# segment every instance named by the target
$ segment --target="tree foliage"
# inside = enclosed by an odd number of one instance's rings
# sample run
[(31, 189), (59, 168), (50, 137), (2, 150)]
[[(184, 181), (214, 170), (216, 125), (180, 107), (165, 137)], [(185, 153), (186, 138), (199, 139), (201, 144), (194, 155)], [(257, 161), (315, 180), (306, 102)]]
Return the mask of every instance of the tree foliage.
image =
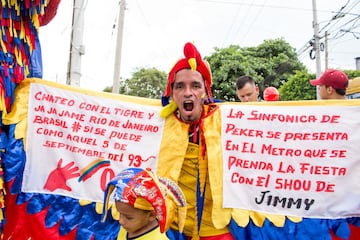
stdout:
[[(264, 89), (269, 86), (273, 86), (279, 89), (280, 96), (280, 100), (309, 100), (316, 99), (316, 88), (310, 85), (309, 80), (315, 78), (315, 74), (309, 73), (304, 65), (298, 60), (295, 49), (290, 46), (282, 37), (281, 39), (267, 40), (255, 47), (241, 47), (237, 45), (232, 45), (226, 48), (215, 48), (215, 52), (212, 55), (204, 57), (210, 64), (213, 76), (213, 84), (212, 86), (213, 96), (218, 99), (228, 101), (237, 101), (235, 83), (237, 78), (243, 75), (248, 75), (253, 77), (259, 86), (261, 96)], [(132, 74), (132, 78), (121, 81), (119, 93), (129, 95), (150, 98), (161, 98), (167, 83), (167, 73), (154, 68), (141, 68)], [(344, 70), (350, 79), (360, 76), (360, 71), (352, 70)], [(111, 92), (111, 87), (107, 87), (103, 91)]]
[[(304, 71), (296, 71), (294, 75), (289, 78), (287, 82), (282, 85), (279, 90), (280, 95), (280, 99), (284, 101), (301, 100), (313, 100), (317, 99), (316, 92), (316, 87), (310, 85), (309, 81), (316, 78), (316, 75), (312, 73), (308, 73), (305, 69)], [(347, 75), (349, 79), (356, 78), (354, 77), (360, 76), (360, 71), (356, 70), (343, 70)]]
[(279, 88), (280, 100), (284, 101), (303, 100), (315, 100), (316, 98), (316, 87), (310, 85), (309, 81), (316, 78), (315, 74), (313, 74), (309, 73), (305, 70), (301, 71), (296, 71), (294, 75), (289, 77), (288, 81), (286, 82)]
[(349, 80), (357, 77), (360, 77), (360, 70), (344, 70), (345, 74), (348, 76)]
[(281, 87), (296, 70), (306, 70), (305, 66), (298, 60), (295, 50), (282, 38), (280, 39), (270, 40), (266, 40), (261, 44), (256, 47), (241, 47), (236, 45), (232, 45), (227, 48), (215, 48), (215, 51), (212, 55), (204, 58), (211, 64), (213, 76), (213, 86), (212, 88), (215, 99), (216, 98), (228, 101), (236, 101), (236, 89), (235, 85), (236, 79), (242, 75), (249, 75), (256, 81), (260, 88), (262, 95), (262, 90), (269, 86), (273, 86), (277, 88)]
[(165, 90), (167, 82), (167, 75), (166, 73), (155, 68), (142, 68), (137, 71), (133, 73), (132, 78), (124, 80), (120, 84), (120, 88), (119, 93), (122, 94), (141, 97), (160, 99), (162, 95)]

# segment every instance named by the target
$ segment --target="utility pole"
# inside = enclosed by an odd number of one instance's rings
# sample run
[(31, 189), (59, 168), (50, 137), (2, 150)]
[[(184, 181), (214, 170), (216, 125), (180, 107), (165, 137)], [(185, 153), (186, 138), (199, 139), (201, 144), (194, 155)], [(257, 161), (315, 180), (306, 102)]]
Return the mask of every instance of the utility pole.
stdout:
[(84, 20), (84, 0), (74, 0), (73, 5), (73, 10), (72, 27), (70, 43), (70, 50), (68, 66), (67, 79), (66, 83), (69, 85), (80, 86), (81, 68), (81, 56), (85, 54), (85, 49), (82, 43), (83, 38)]
[(121, 0), (119, 5), (120, 9), (118, 19), (117, 37), (116, 48), (115, 58), (114, 73), (112, 92), (113, 93), (119, 93), (120, 76), (121, 58), (122, 48), (123, 30), (124, 26), (124, 22), (125, 4), (126, 6), (125, 0)]
[[(321, 75), (321, 68), (320, 53), (320, 49), (319, 38), (320, 40), (319, 33), (319, 26), (317, 18), (317, 11), (316, 4), (316, 0), (312, 0), (313, 10), (313, 19), (314, 37), (314, 41), (315, 39), (314, 46), (315, 53), (316, 67), (316, 78), (319, 78)], [(317, 92), (316, 90), (317, 98), (317, 99), (321, 99), (320, 98), (318, 91), (319, 86), (317, 86)]]
[(329, 69), (328, 68), (328, 33), (329, 32), (325, 31), (325, 70)]

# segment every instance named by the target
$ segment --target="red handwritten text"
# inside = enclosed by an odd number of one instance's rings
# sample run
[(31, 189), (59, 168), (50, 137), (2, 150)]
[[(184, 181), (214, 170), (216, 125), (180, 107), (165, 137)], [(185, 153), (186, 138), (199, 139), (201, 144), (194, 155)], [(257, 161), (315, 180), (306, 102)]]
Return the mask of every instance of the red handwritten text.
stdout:
[(272, 171), (273, 169), (272, 163), (263, 161), (256, 161), (238, 158), (237, 158), (233, 156), (229, 156), (228, 162), (228, 166), (230, 170), (233, 167), (248, 169), (265, 170)]
[(159, 127), (155, 125), (147, 124), (138, 123), (134, 123), (128, 120), (126, 123), (122, 124), (122, 127), (126, 129), (133, 129), (141, 131), (150, 132), (157, 132), (159, 131)]
[(51, 94), (47, 93), (43, 93), (40, 91), (36, 93), (35, 92), (34, 98), (39, 101), (44, 101), (52, 103), (64, 105), (69, 106), (74, 106), (75, 102), (73, 99), (69, 99), (59, 96), (55, 96)]
[(296, 149), (279, 147), (275, 147), (271, 144), (267, 145), (266, 144), (262, 144), (261, 150), (261, 154), (265, 154), (275, 156), (283, 156), (296, 157), (303, 156), (309, 158), (325, 158), (327, 153), (327, 149)]
[(47, 140), (43, 145), (44, 147), (60, 149), (64, 149), (71, 152), (81, 154), (85, 156), (101, 158), (105, 158), (105, 153), (101, 151), (94, 150), (82, 148), (67, 144), (60, 142), (51, 141)]
[(261, 130), (250, 129), (242, 128), (237, 128), (235, 124), (232, 124), (228, 123), (227, 125), (226, 123), (226, 128), (225, 133), (227, 133), (233, 135), (251, 137), (258, 137), (262, 138), (263, 136), (263, 131)]
[(313, 141), (311, 140), (319, 140), (326, 141), (330, 140), (333, 141), (344, 140), (348, 141), (348, 134), (344, 132), (313, 132), (309, 133), (303, 132), (296, 133), (292, 132), (286, 132), (284, 135), (284, 142), (288, 141), (289, 140), (294, 140), (294, 141), (298, 140), (302, 141), (307, 140)]
[(290, 115), (286, 114), (268, 113), (263, 113), (256, 111), (258, 110), (254, 110), (249, 114), (252, 115), (246, 119), (250, 120), (267, 121), (274, 121), (290, 123), (312, 123), (316, 122), (317, 119), (315, 115)]
[(116, 108), (114, 109), (115, 111), (115, 115), (117, 115), (133, 118), (144, 118), (144, 112), (130, 109), (126, 109)]
[(143, 136), (135, 134), (129, 133), (119, 132), (114, 130), (114, 131), (111, 132), (109, 136), (109, 139), (113, 139), (114, 138), (119, 139), (128, 140), (136, 142), (140, 142), (142, 137)]
[(79, 109), (83, 109), (88, 111), (95, 112), (102, 114), (111, 114), (110, 108), (106, 106), (97, 105), (84, 102), (83, 102), (79, 104)]
[(342, 176), (346, 174), (346, 169), (345, 167), (331, 166), (327, 166), (313, 165), (309, 163), (299, 163), (300, 167), (300, 170), (302, 174), (306, 174), (325, 175), (335, 175)]
[(67, 122), (61, 119), (56, 118), (42, 117), (44, 116), (35, 115), (35, 117), (33, 123), (43, 124), (56, 126), (64, 128), (68, 128), (67, 123)]

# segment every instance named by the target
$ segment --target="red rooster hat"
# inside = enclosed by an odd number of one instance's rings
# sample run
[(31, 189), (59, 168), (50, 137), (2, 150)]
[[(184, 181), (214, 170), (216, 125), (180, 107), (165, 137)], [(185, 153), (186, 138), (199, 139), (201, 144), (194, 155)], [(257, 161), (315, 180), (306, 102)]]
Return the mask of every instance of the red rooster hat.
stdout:
[(192, 43), (189, 42), (184, 45), (184, 55), (185, 57), (177, 61), (171, 70), (168, 76), (168, 82), (165, 94), (166, 97), (170, 96), (171, 86), (175, 79), (175, 74), (179, 71), (183, 69), (189, 69), (200, 72), (204, 79), (207, 93), (209, 98), (212, 98), (211, 89), (212, 80), (211, 71), (209, 65), (206, 61), (203, 60), (200, 54), (197, 49)]
[(174, 83), (176, 73), (183, 69), (190, 69), (194, 71), (198, 71), (202, 76), (204, 80), (208, 99), (212, 102), (212, 94), (211, 89), (212, 79), (211, 70), (209, 65), (207, 61), (203, 60), (200, 54), (195, 46), (192, 43), (188, 42), (184, 46), (184, 57), (177, 61), (169, 73), (168, 77), (168, 81), (167, 85), (166, 90), (162, 98), (162, 105), (165, 106), (169, 104), (169, 100), (171, 91), (172, 84)]

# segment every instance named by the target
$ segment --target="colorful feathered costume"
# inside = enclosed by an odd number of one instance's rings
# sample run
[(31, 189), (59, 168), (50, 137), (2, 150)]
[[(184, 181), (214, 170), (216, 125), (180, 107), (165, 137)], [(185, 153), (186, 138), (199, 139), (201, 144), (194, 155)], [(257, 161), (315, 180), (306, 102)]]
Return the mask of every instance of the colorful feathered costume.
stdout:
[[(22, 139), (15, 138), (15, 124), (8, 126), (1, 125), (1, 158), (2, 162), (0, 172), (0, 218), (2, 238), (7, 239), (91, 239), (96, 233), (101, 236), (109, 236), (110, 240), (112, 235), (100, 228), (100, 215), (95, 212), (95, 204), (84, 203), (82, 207), (78, 200), (57, 196), (21, 193), (22, 176), (26, 159)], [(0, 110), (2, 115), (6, 115), (11, 110), (15, 97), (15, 88), (27, 77), (42, 77), (42, 65), (41, 52), (38, 35), (39, 27), (48, 24), (56, 14), (60, 0), (3, 0), (0, 4), (0, 24), (1, 28), (0, 51)], [(116, 233), (115, 223), (111, 222), (106, 230)], [(75, 228), (80, 230), (76, 232)]]
[[(33, 52), (36, 47), (36, 41), (41, 19), (44, 14), (46, 5), (44, 1), (14, 1), (6, 0), (0, 2), (0, 24), (1, 28), (0, 49), (0, 111), (3, 116), (9, 111), (14, 100), (14, 95), (15, 87), (30, 73), (31, 57)], [(0, 216), (0, 227), (2, 232), (4, 221), (4, 212), (5, 202), (4, 204), (5, 187), (3, 177), (3, 164), (1, 163), (0, 174), (1, 174), (0, 183), (0, 205), (1, 209)], [(7, 147), (7, 138), (6, 129), (1, 125), (1, 161), (4, 159), (4, 152)]]

